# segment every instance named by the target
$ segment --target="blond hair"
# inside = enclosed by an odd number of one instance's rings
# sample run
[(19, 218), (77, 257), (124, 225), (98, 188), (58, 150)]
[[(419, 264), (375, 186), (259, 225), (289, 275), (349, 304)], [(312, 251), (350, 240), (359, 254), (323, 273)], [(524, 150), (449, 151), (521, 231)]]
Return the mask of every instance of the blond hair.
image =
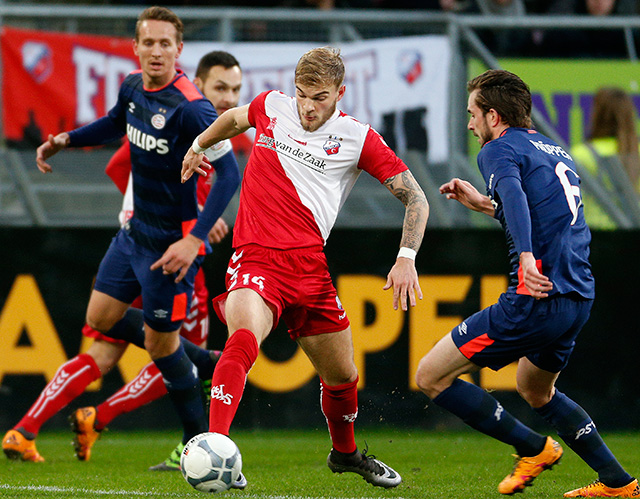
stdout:
[(295, 84), (299, 83), (306, 86), (316, 87), (331, 84), (338, 88), (343, 84), (345, 73), (345, 67), (339, 49), (331, 47), (321, 47), (310, 50), (303, 55), (298, 62), (295, 71)]

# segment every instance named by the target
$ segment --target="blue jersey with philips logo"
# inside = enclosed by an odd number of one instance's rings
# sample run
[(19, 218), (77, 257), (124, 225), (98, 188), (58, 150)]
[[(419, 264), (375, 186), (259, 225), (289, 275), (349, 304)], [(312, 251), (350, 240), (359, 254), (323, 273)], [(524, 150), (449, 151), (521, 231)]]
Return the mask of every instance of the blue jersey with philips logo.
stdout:
[[(580, 182), (572, 158), (563, 149), (548, 138), (534, 131), (520, 128), (507, 128), (500, 137), (485, 144), (478, 156), (478, 165), (486, 184), (487, 192), (495, 209), (495, 216), (505, 229), (512, 268), (508, 292), (529, 294), (519, 278), (519, 255), (512, 234), (521, 227), (509, 227), (505, 218), (503, 202), (498, 192), (501, 181), (508, 177), (515, 179), (520, 186), (525, 195), (531, 223), (531, 251), (541, 267), (541, 272), (553, 282), (553, 288), (549, 295), (564, 294), (575, 292), (587, 299), (594, 299), (594, 282), (589, 261), (590, 232), (584, 220), (580, 189)], [(524, 219), (527, 213), (521, 213), (512, 224)]]
[(152, 250), (163, 252), (172, 243), (182, 238), (193, 226), (198, 216), (196, 193), (196, 180), (193, 176), (187, 183), (181, 183), (181, 173), (182, 160), (194, 138), (212, 122), (217, 116), (212, 105), (181, 71), (166, 87), (155, 90), (146, 90), (143, 86), (142, 73), (138, 71), (129, 75), (121, 86), (117, 103), (109, 113), (110, 118), (125, 127), (131, 147), (134, 205), (134, 215), (130, 222), (131, 235), (138, 244)]
[[(108, 143), (126, 134), (130, 144), (132, 168), (134, 207), (134, 215), (126, 228), (137, 244), (154, 252), (164, 252), (168, 246), (190, 232), (198, 220), (198, 208), (196, 194), (197, 180), (195, 176), (183, 184), (181, 180), (182, 160), (194, 138), (206, 128), (217, 116), (214, 107), (191, 81), (180, 70), (170, 83), (160, 89), (148, 90), (143, 87), (142, 71), (136, 71), (127, 76), (121, 86), (116, 104), (105, 117), (69, 133), (71, 146), (76, 147)], [(198, 231), (197, 237), (206, 240), (207, 227)], [(234, 157), (232, 167), (236, 165)]]

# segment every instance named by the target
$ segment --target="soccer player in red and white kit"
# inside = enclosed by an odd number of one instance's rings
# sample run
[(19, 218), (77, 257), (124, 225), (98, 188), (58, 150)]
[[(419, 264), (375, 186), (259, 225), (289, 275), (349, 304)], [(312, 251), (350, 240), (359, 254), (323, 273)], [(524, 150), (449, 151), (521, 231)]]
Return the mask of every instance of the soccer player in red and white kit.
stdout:
[(333, 472), (356, 472), (375, 486), (396, 487), (401, 481), (400, 475), (381, 461), (357, 449), (354, 433), (354, 422), (358, 414), (357, 395), (358, 374), (354, 361), (350, 325), (331, 280), (323, 247), (340, 209), (361, 171), (365, 170), (388, 188), (406, 207), (400, 249), (384, 288), (393, 290), (393, 307), (405, 309), (422, 297), (414, 260), (422, 240), (429, 210), (425, 195), (406, 166), (385, 143), (375, 130), (336, 109), (337, 102), (345, 95), (344, 66), (338, 50), (327, 47), (310, 50), (301, 57), (295, 71), (295, 99), (275, 90), (260, 94), (250, 104), (227, 111), (195, 139), (183, 162), (183, 182), (195, 172), (205, 175), (209, 167), (202, 161), (202, 151), (218, 142), (255, 127), (256, 135), (241, 187), (239, 211), (234, 228), (234, 250), (227, 273), (227, 292), (214, 300), (214, 309), (229, 328), (229, 337), (213, 376), (210, 412), (210, 431), (227, 435), (241, 399), (247, 374), (257, 357), (259, 346), (282, 318), (288, 326), (290, 337), (297, 342), (312, 362), (321, 379), (321, 403), (333, 444), (326, 463)]

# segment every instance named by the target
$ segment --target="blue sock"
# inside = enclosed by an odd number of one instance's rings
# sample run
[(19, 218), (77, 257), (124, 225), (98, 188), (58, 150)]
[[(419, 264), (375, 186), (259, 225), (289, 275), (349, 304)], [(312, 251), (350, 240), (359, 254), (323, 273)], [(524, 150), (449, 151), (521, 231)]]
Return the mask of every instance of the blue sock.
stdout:
[[(113, 326), (105, 335), (117, 339), (123, 340), (135, 345), (140, 348), (145, 349), (144, 343), (145, 339), (143, 311), (139, 309), (131, 308), (126, 312), (124, 317)], [(197, 346), (180, 335), (181, 341), (188, 357), (194, 363), (198, 369), (198, 376), (202, 379), (211, 379), (216, 363), (212, 358), (209, 350)]]
[(546, 437), (535, 432), (516, 419), (505, 410), (498, 401), (482, 389), (473, 384), (456, 379), (452, 385), (434, 398), (433, 402), (461, 418), (466, 424), (475, 429), (504, 443), (514, 446), (519, 456), (535, 456), (541, 452), (546, 442)]
[(166, 357), (155, 359), (155, 364), (161, 372), (170, 397), (183, 424), (183, 443), (186, 443), (189, 439), (198, 434), (207, 431), (207, 421), (202, 398), (202, 391), (199, 382), (194, 373), (194, 365), (186, 355), (181, 343), (176, 352)]
[(129, 308), (122, 319), (115, 324), (111, 329), (104, 334), (111, 338), (124, 340), (137, 346), (145, 350), (144, 342), (145, 338), (144, 327), (144, 321), (142, 309)]
[(600, 481), (606, 485), (615, 488), (629, 484), (633, 479), (621, 466), (603, 441), (590, 417), (585, 410), (557, 389), (554, 396), (546, 405), (534, 410), (539, 414), (556, 429), (558, 434), (566, 444), (593, 469), (598, 473)]
[(181, 336), (180, 339), (184, 349), (188, 357), (198, 369), (198, 377), (203, 380), (211, 380), (217, 361), (213, 359), (209, 350), (200, 347)]

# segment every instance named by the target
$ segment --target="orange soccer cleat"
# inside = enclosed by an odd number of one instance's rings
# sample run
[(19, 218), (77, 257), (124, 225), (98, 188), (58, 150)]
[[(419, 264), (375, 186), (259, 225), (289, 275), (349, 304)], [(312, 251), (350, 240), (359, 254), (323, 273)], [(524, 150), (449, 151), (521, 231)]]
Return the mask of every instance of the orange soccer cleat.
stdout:
[(603, 497), (640, 498), (640, 487), (637, 479), (635, 479), (624, 487), (614, 488), (609, 487), (599, 481), (596, 481), (584, 487), (565, 493), (563, 497)]
[(89, 461), (91, 454), (91, 449), (94, 444), (99, 438), (101, 433), (94, 429), (97, 411), (94, 407), (84, 407), (75, 411), (69, 418), (72, 430), (76, 433), (73, 442), (75, 449), (75, 454), (79, 461)]
[(535, 456), (529, 457), (522, 457), (516, 456), (517, 460), (512, 473), (502, 480), (498, 487), (499, 493), (509, 495), (523, 491), (526, 486), (530, 486), (535, 478), (545, 470), (553, 467), (560, 459), (563, 453), (563, 450), (559, 443), (548, 436), (545, 445), (541, 453)]
[(14, 460), (21, 459), (22, 461), (39, 462), (44, 462), (45, 460), (39, 453), (36, 448), (35, 439), (29, 439), (18, 429), (12, 429), (7, 432), (4, 437), (2, 443), (2, 449), (8, 458)]

